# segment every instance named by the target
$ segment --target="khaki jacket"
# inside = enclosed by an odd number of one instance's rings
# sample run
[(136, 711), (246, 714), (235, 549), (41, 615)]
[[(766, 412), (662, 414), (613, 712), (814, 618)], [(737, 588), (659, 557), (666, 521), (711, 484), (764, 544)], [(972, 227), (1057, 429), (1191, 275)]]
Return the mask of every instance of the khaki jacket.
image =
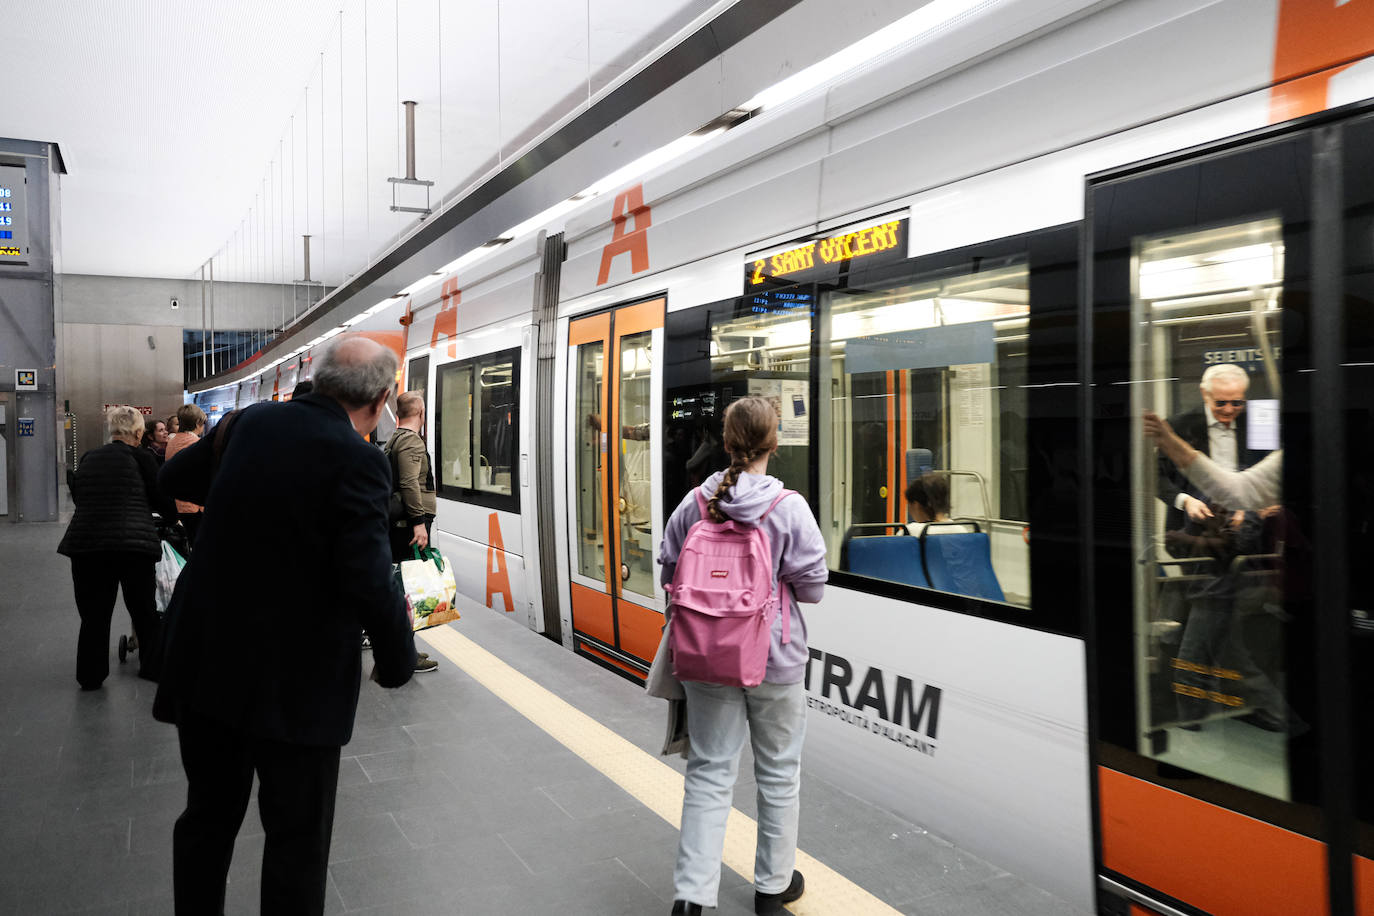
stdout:
[(400, 426), (388, 441), (386, 450), (394, 465), (396, 476), (396, 489), (400, 494), (406, 518), (396, 525), (413, 527), (436, 515), (435, 485), (430, 462), (424, 439), (413, 431)]

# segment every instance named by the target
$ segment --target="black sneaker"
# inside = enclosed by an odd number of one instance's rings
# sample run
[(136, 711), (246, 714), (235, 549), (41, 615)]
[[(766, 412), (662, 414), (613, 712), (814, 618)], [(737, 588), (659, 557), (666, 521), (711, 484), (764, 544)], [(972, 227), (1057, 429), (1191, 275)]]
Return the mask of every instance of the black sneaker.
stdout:
[(784, 910), (784, 905), (796, 901), (804, 894), (804, 878), (800, 871), (794, 870), (790, 884), (784, 891), (776, 894), (769, 894), (755, 891), (754, 912), (760, 916), (767, 914), (782, 914)]
[(417, 654), (417, 661), (413, 670), (416, 673), (423, 673), (432, 671), (437, 669), (438, 665), (437, 661), (431, 659), (423, 653)]
[(702, 906), (695, 903), (682, 900), (675, 900), (670, 916), (702, 916), (703, 910)]

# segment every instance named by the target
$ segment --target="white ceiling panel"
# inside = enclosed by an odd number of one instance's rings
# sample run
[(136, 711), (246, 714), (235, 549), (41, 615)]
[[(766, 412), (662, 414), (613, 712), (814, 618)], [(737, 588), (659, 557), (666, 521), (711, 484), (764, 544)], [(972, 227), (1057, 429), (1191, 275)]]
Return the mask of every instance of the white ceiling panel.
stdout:
[[(393, 213), (390, 177), (404, 175), (402, 99), (417, 101), (417, 176), (435, 181), (430, 202), (474, 180), (623, 72), (696, 17), (723, 4), (715, 0), (663, 0), (635, 5), (618, 0), (233, 0), (143, 0), (139, 2), (48, 0), (42, 3), (6, 6), (0, 18), (8, 38), (8, 66), (25, 90), (10, 95), (0, 113), (0, 136), (59, 143), (70, 174), (62, 179), (62, 269), (65, 273), (187, 277), (214, 255), (217, 278), (286, 282), (302, 275), (300, 235), (312, 233), (312, 277), (334, 284), (359, 270), (391, 239), (414, 223), (414, 214)], [(423, 190), (403, 186), (402, 203), (424, 201)]]

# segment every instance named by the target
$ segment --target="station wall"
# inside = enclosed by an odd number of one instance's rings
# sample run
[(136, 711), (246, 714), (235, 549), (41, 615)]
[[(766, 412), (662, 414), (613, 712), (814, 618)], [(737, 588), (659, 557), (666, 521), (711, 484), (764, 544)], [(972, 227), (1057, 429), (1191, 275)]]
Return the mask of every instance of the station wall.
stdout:
[[(65, 456), (68, 462), (103, 443), (103, 405), (120, 404), (151, 408), (152, 416), (166, 418), (183, 403), (183, 330), (202, 328), (201, 287), (199, 280), (67, 274), (61, 277), (62, 317), (59, 335), (63, 344), (63, 358), (59, 366), (58, 407), (67, 401), (76, 419), (76, 454)], [(271, 328), (292, 317), (292, 296), (301, 296), (296, 312), (305, 311), (305, 289), (276, 284), (216, 283), (215, 326), (222, 330)], [(179, 309), (171, 309), (172, 298), (179, 299)], [(312, 299), (319, 299), (319, 287), (314, 287)]]

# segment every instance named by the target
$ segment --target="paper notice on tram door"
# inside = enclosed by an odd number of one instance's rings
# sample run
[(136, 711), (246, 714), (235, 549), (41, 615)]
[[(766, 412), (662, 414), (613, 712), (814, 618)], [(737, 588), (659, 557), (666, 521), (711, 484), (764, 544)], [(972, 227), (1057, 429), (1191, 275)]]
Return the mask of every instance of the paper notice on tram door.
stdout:
[(407, 602), (413, 629), (417, 631), (461, 619), (456, 607), (457, 586), (451, 563), (437, 549), (414, 547), (415, 558), (398, 564), (398, 573)]

